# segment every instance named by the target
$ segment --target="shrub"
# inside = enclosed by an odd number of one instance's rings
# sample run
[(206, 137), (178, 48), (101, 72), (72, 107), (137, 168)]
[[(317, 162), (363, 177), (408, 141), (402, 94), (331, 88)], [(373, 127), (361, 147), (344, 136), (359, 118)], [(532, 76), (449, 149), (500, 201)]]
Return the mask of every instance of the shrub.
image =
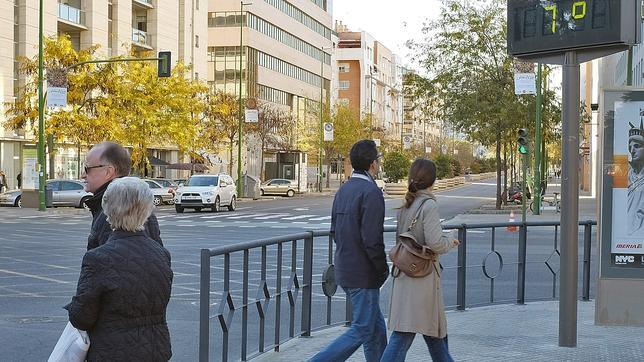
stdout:
[(385, 156), (384, 161), (383, 169), (385, 173), (389, 179), (389, 182), (397, 182), (407, 176), (411, 163), (409, 159), (403, 154), (399, 152), (395, 151), (389, 153)]
[(453, 173), (451, 161), (448, 155), (441, 154), (436, 157), (434, 161), (436, 165), (437, 171), (437, 179), (442, 179), (452, 177)]
[(453, 176), (457, 176), (461, 175), (461, 166), (460, 162), (456, 159), (452, 158), (450, 160), (452, 170), (452, 174)]

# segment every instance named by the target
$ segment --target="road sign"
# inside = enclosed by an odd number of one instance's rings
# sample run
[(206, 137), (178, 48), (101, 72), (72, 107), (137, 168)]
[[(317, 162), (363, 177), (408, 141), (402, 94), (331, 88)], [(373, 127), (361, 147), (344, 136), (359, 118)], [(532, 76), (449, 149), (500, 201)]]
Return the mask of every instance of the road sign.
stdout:
[(411, 136), (407, 135), (405, 136), (403, 136), (403, 141), (404, 149), (410, 149), (411, 147)]
[(334, 137), (334, 128), (333, 123), (324, 123), (324, 141), (333, 141)]
[(257, 123), (258, 121), (258, 110), (256, 109), (246, 109), (245, 112), (245, 122), (248, 123)]
[(55, 87), (47, 86), (47, 93), (46, 100), (48, 108), (59, 107), (63, 108), (67, 106), (67, 88), (63, 87)]
[(584, 1), (566, 0), (516, 0), (507, 2), (508, 36), (507, 41), (509, 54), (517, 57), (561, 53), (567, 50), (580, 50), (604, 48), (619, 48), (623, 50), (638, 42), (640, 30), (640, 20), (638, 16), (640, 2), (633, 0), (588, 0)]
[(515, 94), (517, 95), (536, 94), (536, 78), (534, 73), (514, 73), (515, 90)]

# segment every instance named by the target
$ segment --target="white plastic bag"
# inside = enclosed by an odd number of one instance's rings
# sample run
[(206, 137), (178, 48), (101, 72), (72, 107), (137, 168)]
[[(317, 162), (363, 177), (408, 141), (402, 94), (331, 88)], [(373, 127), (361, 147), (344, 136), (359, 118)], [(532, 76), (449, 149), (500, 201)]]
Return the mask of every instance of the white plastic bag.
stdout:
[(53, 350), (47, 362), (84, 362), (90, 345), (89, 337), (85, 331), (81, 331), (77, 329), (69, 322), (68, 322)]

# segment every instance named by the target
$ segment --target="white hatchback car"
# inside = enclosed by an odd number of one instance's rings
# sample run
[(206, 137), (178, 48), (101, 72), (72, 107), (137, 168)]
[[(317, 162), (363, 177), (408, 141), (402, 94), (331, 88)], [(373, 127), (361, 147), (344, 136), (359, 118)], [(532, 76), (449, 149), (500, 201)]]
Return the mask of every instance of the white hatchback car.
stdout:
[(237, 193), (234, 181), (229, 175), (222, 174), (216, 175), (200, 175), (192, 175), (185, 184), (177, 189), (174, 200), (176, 213), (181, 213), (187, 208), (191, 208), (198, 212), (205, 208), (210, 208), (212, 212), (218, 212), (222, 206), (227, 206), (229, 211), (234, 211), (236, 207), (236, 203)]

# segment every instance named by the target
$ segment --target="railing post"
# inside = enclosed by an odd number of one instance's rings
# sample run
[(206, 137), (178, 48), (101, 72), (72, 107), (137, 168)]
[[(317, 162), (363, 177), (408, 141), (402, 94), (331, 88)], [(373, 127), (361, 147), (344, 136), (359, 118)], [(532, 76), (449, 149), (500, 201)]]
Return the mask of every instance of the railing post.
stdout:
[(209, 327), (210, 283), (210, 254), (209, 249), (201, 249), (201, 265), (200, 288), (200, 314), (199, 323), (200, 327), (199, 336), (199, 362), (207, 362), (209, 359)]
[(304, 239), (303, 264), (302, 312), (301, 323), (301, 337), (309, 337), (311, 332), (312, 283), (313, 246), (313, 232), (310, 232), (310, 236)]
[(467, 235), (467, 227), (464, 223), (461, 228), (458, 229), (458, 238), (460, 242), (460, 245), (458, 249), (457, 283), (457, 310), (465, 310), (466, 306), (466, 253), (467, 247), (466, 243)]
[(589, 301), (590, 289), (590, 273), (591, 251), (591, 240), (592, 226), (591, 221), (587, 221), (584, 227), (584, 248), (583, 271), (583, 290), (582, 297), (583, 301)]
[(525, 304), (525, 291), (526, 269), (526, 255), (527, 233), (527, 226), (525, 222), (520, 226), (519, 234), (519, 238), (517, 272), (517, 304)]

